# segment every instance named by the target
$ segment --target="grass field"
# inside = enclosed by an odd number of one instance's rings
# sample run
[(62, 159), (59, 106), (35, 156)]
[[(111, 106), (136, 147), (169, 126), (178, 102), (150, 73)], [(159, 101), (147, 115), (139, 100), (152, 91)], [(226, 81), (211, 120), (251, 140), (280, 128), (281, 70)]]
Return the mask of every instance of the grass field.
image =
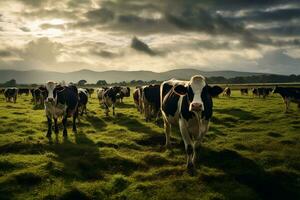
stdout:
[(275, 95), (264, 99), (253, 98), (249, 96), (242, 96), (235, 90), (231, 98), (220, 97), (214, 100), (214, 115), (210, 129), (198, 151), (197, 172), (195, 176), (190, 176), (186, 171), (186, 161), (184, 148), (178, 131), (172, 130), (172, 141), (173, 151), (166, 151), (161, 147), (164, 143), (164, 137), (163, 128), (152, 122), (145, 122), (134, 106), (131, 98), (125, 99), (125, 103), (116, 107), (116, 117), (106, 117), (94, 95), (88, 105), (88, 116), (83, 116), (76, 135), (71, 132), (71, 119), (68, 126), (69, 136), (66, 140), (62, 136), (62, 128), (60, 122), (60, 132), (57, 138), (52, 134), (53, 141), (49, 141), (45, 136), (47, 128), (45, 115), (43, 109), (34, 108), (30, 100), (30, 96), (19, 97), (16, 104), (4, 102), (4, 96), (0, 96), (0, 199), (145, 199), (282, 199), (300, 199), (300, 112), (293, 103), (289, 113), (283, 113), (284, 107), (281, 97)]

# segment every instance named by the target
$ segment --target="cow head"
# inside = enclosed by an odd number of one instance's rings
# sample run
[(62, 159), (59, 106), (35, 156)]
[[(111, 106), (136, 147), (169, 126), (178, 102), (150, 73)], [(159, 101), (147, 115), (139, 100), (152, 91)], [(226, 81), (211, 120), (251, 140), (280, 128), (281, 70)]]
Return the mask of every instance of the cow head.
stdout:
[(188, 100), (189, 104), (189, 111), (192, 112), (201, 112), (205, 110), (205, 105), (206, 104), (202, 103), (213, 96), (218, 96), (221, 92), (218, 86), (211, 87), (206, 84), (205, 79), (202, 75), (197, 75), (192, 77), (190, 81), (186, 84), (184, 85), (178, 85), (173, 88), (174, 92), (180, 95), (187, 95)]
[(46, 86), (47, 92), (48, 90), (48, 95), (46, 99), (46, 102), (54, 102), (55, 98), (54, 91), (57, 85), (57, 83), (52, 81), (48, 81), (45, 86)]

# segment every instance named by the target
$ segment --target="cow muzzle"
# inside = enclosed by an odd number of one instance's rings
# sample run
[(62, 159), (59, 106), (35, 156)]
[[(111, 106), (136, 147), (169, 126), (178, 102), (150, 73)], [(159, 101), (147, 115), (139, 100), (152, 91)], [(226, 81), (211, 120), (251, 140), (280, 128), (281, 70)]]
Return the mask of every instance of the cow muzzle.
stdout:
[(203, 104), (195, 102), (193, 102), (192, 104), (191, 102), (190, 111), (199, 112), (203, 111), (204, 110), (203, 105)]
[(52, 103), (54, 102), (54, 98), (49, 98), (49, 96), (46, 100), (47, 102)]

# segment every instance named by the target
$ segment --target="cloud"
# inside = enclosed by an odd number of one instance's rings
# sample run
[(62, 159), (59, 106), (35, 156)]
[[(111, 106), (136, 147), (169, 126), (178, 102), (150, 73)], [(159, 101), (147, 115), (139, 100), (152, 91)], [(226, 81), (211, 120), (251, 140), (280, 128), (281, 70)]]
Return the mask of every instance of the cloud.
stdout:
[(20, 27), (20, 31), (21, 30), (24, 32), (30, 32), (31, 30), (29, 28), (25, 27)]
[(147, 44), (140, 40), (136, 37), (134, 37), (131, 42), (131, 48), (132, 48), (140, 52), (142, 52), (151, 56), (157, 55), (156, 54)]
[(262, 58), (258, 59), (257, 63), (263, 71), (274, 72), (282, 74), (292, 74), (290, 73), (296, 74), (300, 74), (300, 66), (299, 68), (300, 59), (298, 58), (294, 58), (288, 55), (286, 51), (282, 49), (278, 49), (278, 50), (271, 51), (266, 53)]

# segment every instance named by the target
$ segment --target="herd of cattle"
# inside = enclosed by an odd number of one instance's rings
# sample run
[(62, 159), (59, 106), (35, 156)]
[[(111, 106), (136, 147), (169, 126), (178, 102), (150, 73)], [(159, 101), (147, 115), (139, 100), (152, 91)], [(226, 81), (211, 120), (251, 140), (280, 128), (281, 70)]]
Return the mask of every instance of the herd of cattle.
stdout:
[[(188, 169), (193, 171), (196, 155), (195, 147), (199, 144), (209, 128), (209, 122), (212, 116), (213, 110), (213, 103), (212, 98), (223, 93), (223, 96), (231, 97), (231, 90), (228, 86), (224, 89), (218, 86), (211, 86), (207, 84), (204, 77), (200, 75), (195, 75), (188, 81), (184, 81), (172, 79), (159, 84), (155, 84), (143, 86), (137, 86), (133, 93), (133, 99), (138, 111), (144, 115), (146, 122), (154, 118), (157, 120), (162, 117), (164, 124), (166, 143), (166, 148), (170, 148), (170, 140), (171, 126), (174, 125), (179, 127), (184, 142), (187, 158), (187, 165)], [(25, 89), (11, 88), (1, 89), (0, 92), (4, 94), (6, 101), (16, 102), (18, 94), (32, 95), (32, 100), (35, 105), (44, 105), (48, 124), (47, 137), (51, 138), (52, 130), (52, 119), (54, 122), (54, 131), (56, 135), (59, 132), (57, 122), (58, 117), (62, 117), (63, 131), (63, 136), (67, 136), (67, 118), (72, 116), (73, 120), (72, 127), (75, 134), (77, 130), (76, 125), (76, 120), (79, 114), (82, 115), (86, 113), (88, 100), (95, 91), (100, 104), (104, 107), (107, 117), (110, 111), (111, 106), (115, 116), (115, 107), (117, 102), (122, 102), (124, 97), (130, 97), (130, 88), (122, 86), (103, 87), (95, 90), (87, 88), (78, 88), (74, 85), (59, 84), (50, 80), (45, 85), (32, 89)], [(272, 91), (281, 95), (285, 103), (287, 112), (290, 102), (296, 102), (300, 108), (300, 88), (276, 87), (274, 88), (253, 88), (251, 93), (255, 96), (266, 98)], [(240, 91), (242, 95), (248, 95), (249, 89), (243, 87)]]

